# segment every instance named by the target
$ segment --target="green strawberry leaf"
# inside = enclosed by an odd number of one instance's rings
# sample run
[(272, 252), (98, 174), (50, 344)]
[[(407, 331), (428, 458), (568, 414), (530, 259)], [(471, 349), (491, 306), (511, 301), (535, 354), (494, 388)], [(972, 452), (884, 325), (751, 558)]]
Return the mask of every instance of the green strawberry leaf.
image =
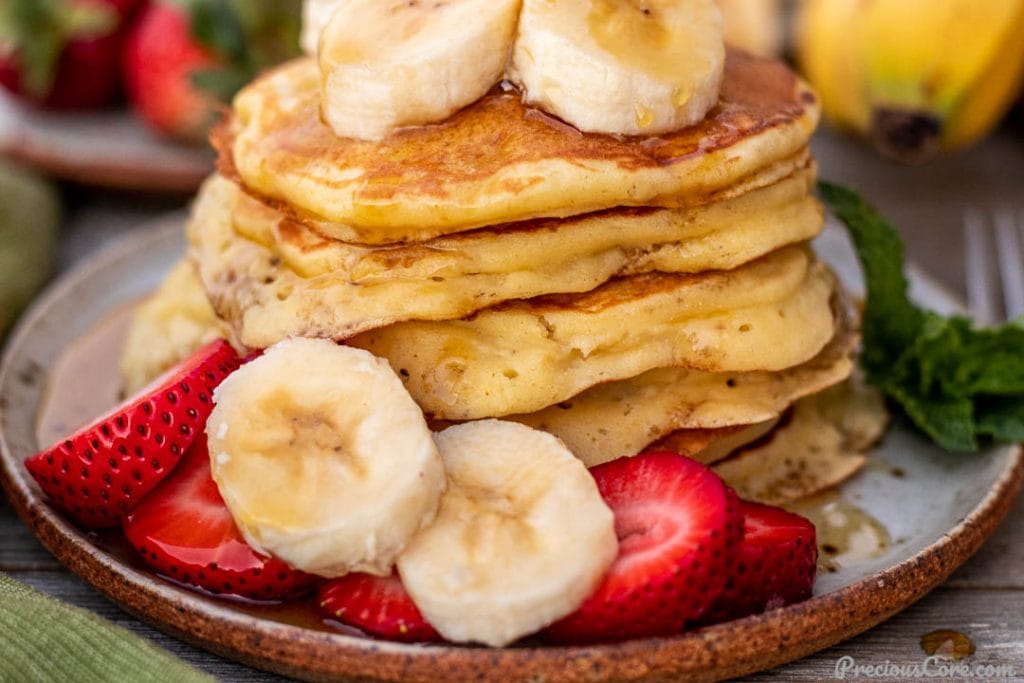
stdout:
[(96, 3), (83, 4), (67, 0), (1, 0), (0, 5), (0, 53), (6, 52), (16, 55), (20, 73), (22, 90), (36, 99), (43, 99), (52, 89), (61, 56), (70, 40), (90, 40), (110, 34), (118, 28), (120, 18), (114, 7)]
[(229, 102), (235, 93), (249, 81), (248, 75), (243, 71), (227, 67), (213, 67), (194, 71), (191, 75), (192, 84), (197, 88), (212, 95), (222, 102)]
[(225, 67), (201, 72), (194, 75), (193, 82), (204, 91), (227, 103), (240, 88), (264, 69), (298, 55), (301, 11), (301, 0), (187, 0), (186, 5), (190, 14), (192, 35), (195, 41), (222, 59)]
[(245, 59), (247, 42), (245, 31), (237, 15), (226, 0), (190, 0), (189, 5), (192, 35), (197, 42), (231, 63), (236, 63)]

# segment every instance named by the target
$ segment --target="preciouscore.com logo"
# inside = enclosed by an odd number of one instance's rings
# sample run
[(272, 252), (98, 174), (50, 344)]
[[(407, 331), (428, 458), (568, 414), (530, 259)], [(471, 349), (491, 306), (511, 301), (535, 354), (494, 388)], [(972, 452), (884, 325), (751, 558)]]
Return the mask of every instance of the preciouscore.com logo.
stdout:
[(920, 662), (912, 663), (894, 663), (888, 660), (883, 662), (859, 664), (852, 656), (843, 656), (836, 661), (834, 678), (841, 680), (853, 680), (861, 678), (916, 679), (928, 678), (958, 680), (969, 679), (1015, 679), (1017, 670), (1012, 665), (975, 663), (963, 661), (955, 661), (941, 656), (930, 656)]

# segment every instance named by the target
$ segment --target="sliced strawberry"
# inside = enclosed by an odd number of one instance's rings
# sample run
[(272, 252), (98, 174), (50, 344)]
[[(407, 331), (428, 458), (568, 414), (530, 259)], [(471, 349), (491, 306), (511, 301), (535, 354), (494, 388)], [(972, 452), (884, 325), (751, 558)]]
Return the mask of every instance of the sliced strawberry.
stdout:
[(744, 518), (744, 537), (724, 592), (702, 621), (706, 623), (715, 623), (758, 613), (807, 599), (811, 595), (816, 572), (817, 551), (815, 526), (803, 517), (772, 506), (743, 501), (741, 507)]
[(152, 568), (173, 580), (201, 588), (212, 593), (227, 594), (255, 600), (283, 600), (308, 592), (319, 578), (293, 569), (279, 559), (260, 555), (247, 544), (228, 510), (212, 477), (205, 433), (195, 442), (173, 474), (156, 488), (132, 511), (124, 518), (123, 527), (126, 538)]
[(94, 528), (116, 526), (124, 513), (132, 509), (157, 483), (168, 475), (205, 425), (213, 406), (212, 391), (238, 364), (237, 354), (227, 342), (220, 340), (206, 346), (123, 405), (64, 441), (26, 459), (25, 466), (55, 505), (84, 526)]
[(559, 643), (585, 643), (674, 634), (706, 612), (723, 590), (742, 535), (742, 518), (737, 497), (716, 474), (701, 464), (676, 453), (652, 452), (608, 462), (591, 470), (602, 495), (614, 514), (620, 552), (596, 592), (575, 612), (547, 628), (544, 638)]
[(385, 578), (362, 573), (353, 573), (326, 583), (320, 589), (318, 600), (321, 612), (326, 617), (336, 619), (374, 635), (391, 640), (407, 642), (441, 641), (441, 637), (424, 618), (406, 591), (397, 573)]

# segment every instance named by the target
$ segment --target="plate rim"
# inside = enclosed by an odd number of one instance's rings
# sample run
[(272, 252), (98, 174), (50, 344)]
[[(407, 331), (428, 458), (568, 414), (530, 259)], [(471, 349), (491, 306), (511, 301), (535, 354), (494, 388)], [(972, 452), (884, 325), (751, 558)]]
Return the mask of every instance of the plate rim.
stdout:
[[(60, 153), (55, 145), (58, 141), (40, 130), (32, 119), (33, 105), (26, 103), (4, 90), (0, 89), (0, 117), (6, 116), (8, 123), (0, 126), (0, 151), (14, 161), (64, 180), (94, 187), (174, 194), (191, 193), (197, 189), (203, 179), (213, 171), (213, 156), (208, 147), (176, 150), (181, 155), (172, 165), (129, 163), (115, 156), (100, 155), (88, 161), (76, 160)], [(88, 116), (113, 118), (131, 111), (125, 104), (83, 113)], [(39, 115), (50, 117), (74, 117), (77, 113), (42, 110), (38, 110)], [(174, 145), (173, 142), (161, 141), (152, 133), (154, 147), (159, 144)], [(144, 123), (136, 118), (133, 124), (141, 131), (146, 131)]]
[[(87, 537), (52, 509), (17, 460), (0, 423), (0, 481), (14, 509), (35, 536), (58, 560), (120, 607), (156, 628), (204, 649), (261, 669), (311, 680), (369, 679), (395, 681), (435, 680), (441, 674), (462, 677), (501, 675), (503, 681), (537, 679), (571, 681), (608, 677), (619, 680), (662, 679), (684, 675), (697, 680), (719, 680), (769, 669), (819, 651), (871, 628), (920, 599), (975, 553), (1003, 520), (1024, 483), (1024, 447), (1005, 446), (1013, 451), (994, 485), (959, 523), (909, 558), (847, 586), (791, 606), (665, 638), (642, 639), (607, 645), (564, 647), (477, 648), (448, 645), (407, 645), (337, 633), (322, 632), (251, 616), (232, 608), (229, 602), (212, 600), (126, 565), (93, 545)], [(101, 249), (51, 284), (22, 317), (5, 346), (0, 361), (0, 397), (6, 396), (15, 378), (14, 359), (50, 308), (81, 282), (180, 232), (182, 219), (178, 212), (148, 222), (117, 243)], [(842, 619), (830, 618), (841, 610)]]

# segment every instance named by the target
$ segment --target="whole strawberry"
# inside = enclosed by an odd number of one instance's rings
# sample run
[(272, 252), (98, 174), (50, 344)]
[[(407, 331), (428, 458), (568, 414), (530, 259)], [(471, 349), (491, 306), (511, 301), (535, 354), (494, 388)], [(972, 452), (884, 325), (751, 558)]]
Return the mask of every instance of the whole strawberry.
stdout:
[(212, 96), (198, 89), (193, 83), (192, 74), (216, 66), (219, 60), (213, 52), (200, 45), (192, 38), (188, 14), (184, 7), (169, 3), (155, 3), (145, 11), (129, 37), (124, 54), (125, 85), (134, 110), (158, 132), (181, 140), (200, 141), (216, 118), (217, 102)]
[(104, 107), (115, 101), (120, 91), (120, 56), (126, 27), (139, 4), (139, 0), (4, 0), (0, 5), (0, 82), (6, 89), (39, 106), (61, 110), (84, 110)]
[(255, 76), (259, 70), (298, 54), (298, 18), (301, 6), (299, 0), (157, 0), (144, 11), (128, 39), (124, 54), (124, 77), (131, 103), (140, 116), (159, 133), (184, 141), (200, 142), (218, 117), (222, 105), (228, 103), (236, 91)]

